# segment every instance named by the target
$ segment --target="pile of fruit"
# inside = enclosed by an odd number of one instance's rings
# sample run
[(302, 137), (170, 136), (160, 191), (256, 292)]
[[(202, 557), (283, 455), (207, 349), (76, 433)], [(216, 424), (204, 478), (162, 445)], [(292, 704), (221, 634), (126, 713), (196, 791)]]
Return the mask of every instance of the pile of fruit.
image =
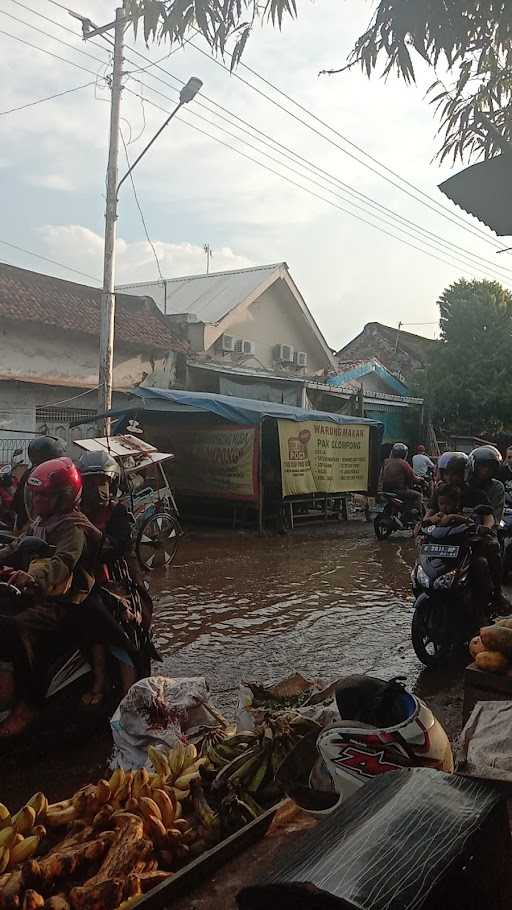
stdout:
[(469, 647), (470, 653), (479, 669), (490, 672), (499, 673), (504, 673), (510, 668), (512, 660), (512, 619), (500, 619), (494, 625), (482, 628), (479, 635), (472, 639)]
[(254, 819), (281, 796), (273, 780), (278, 766), (301, 737), (318, 727), (294, 713), (266, 719), (253, 733), (230, 733), (221, 727), (210, 730), (203, 740), (199, 755), (195, 745), (179, 743), (173, 750), (147, 749), (154, 773), (143, 768), (133, 771), (115, 770), (110, 779), (87, 785), (69, 799), (50, 805), (43, 793), (37, 793), (13, 816), (5, 806), (0, 805), (0, 910), (126, 910), (144, 894), (224, 838)]

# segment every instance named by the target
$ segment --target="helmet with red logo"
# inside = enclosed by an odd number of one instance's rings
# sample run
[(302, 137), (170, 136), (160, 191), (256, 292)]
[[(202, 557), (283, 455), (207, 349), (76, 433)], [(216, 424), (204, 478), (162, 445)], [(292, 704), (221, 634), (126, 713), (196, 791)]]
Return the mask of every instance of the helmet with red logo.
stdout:
[(70, 458), (66, 457), (59, 457), (45, 462), (35, 468), (29, 476), (25, 486), (25, 502), (28, 515), (33, 520), (37, 517), (46, 518), (52, 515), (67, 513), (71, 511), (79, 505), (82, 492), (82, 481), (78, 470)]
[(446, 732), (426, 704), (406, 690), (397, 677), (388, 682), (367, 676), (350, 676), (336, 688), (336, 701), (342, 720), (317, 733), (305, 737), (281, 765), (276, 778), (289, 796), (303, 809), (321, 817), (333, 811), (343, 801), (375, 776), (409, 767), (424, 766), (447, 772), (453, 771), (453, 756)]

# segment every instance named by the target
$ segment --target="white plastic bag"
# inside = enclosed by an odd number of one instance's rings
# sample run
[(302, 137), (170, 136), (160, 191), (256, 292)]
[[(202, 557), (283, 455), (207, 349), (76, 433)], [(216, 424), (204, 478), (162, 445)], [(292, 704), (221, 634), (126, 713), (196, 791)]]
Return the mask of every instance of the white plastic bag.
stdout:
[(142, 679), (133, 685), (116, 710), (111, 720), (114, 749), (110, 762), (111, 768), (122, 767), (127, 770), (146, 766), (151, 767), (147, 755), (147, 747), (152, 744), (173, 748), (180, 739), (193, 739), (200, 729), (217, 723), (208, 709), (209, 701), (209, 692), (206, 679), (202, 677), (186, 678), (174, 678), (158, 676)]
[(512, 781), (512, 703), (505, 701), (486, 701), (477, 703), (459, 737), (456, 753), (456, 768), (468, 775), (494, 780)]

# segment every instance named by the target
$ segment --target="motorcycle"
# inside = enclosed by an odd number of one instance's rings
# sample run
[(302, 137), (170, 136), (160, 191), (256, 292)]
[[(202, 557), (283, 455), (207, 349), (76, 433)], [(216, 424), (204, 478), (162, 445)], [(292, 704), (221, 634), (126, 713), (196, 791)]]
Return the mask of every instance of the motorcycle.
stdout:
[[(54, 740), (57, 730), (59, 742), (64, 727), (68, 736), (81, 738), (90, 734), (100, 723), (108, 720), (122, 696), (119, 686), (118, 662), (112, 655), (108, 656), (108, 675), (112, 683), (104, 701), (93, 709), (82, 707), (81, 696), (91, 685), (91, 666), (81, 650), (70, 644), (64, 644), (61, 651), (56, 651), (46, 670), (44, 704), (33, 726), (21, 739), (29, 741), (35, 729), (47, 735), (50, 743)], [(0, 562), (4, 569), (27, 571), (32, 559), (49, 557), (53, 548), (43, 540), (27, 535), (21, 539), (3, 532), (0, 536), (0, 548), (8, 546), (8, 550), (0, 549)], [(11, 615), (30, 606), (30, 602), (22, 591), (9, 581), (9, 574), (4, 571), (0, 586), (0, 613)], [(9, 714), (8, 710), (0, 714), (0, 721), (5, 720)], [(146, 675), (151, 675), (149, 659)]]
[(502, 557), (503, 571), (503, 579), (506, 583), (512, 574), (512, 498), (508, 495), (506, 496), (504, 513), (498, 529), (498, 537), (500, 544)]
[(430, 668), (438, 667), (457, 647), (464, 647), (481, 627), (489, 622), (491, 611), (492, 586), (490, 576), (485, 581), (485, 591), (475, 593), (471, 570), (473, 554), (473, 544), (476, 540), (474, 523), (447, 527), (432, 526), (424, 529), (418, 557), (411, 575), (413, 591), (415, 598), (411, 635), (414, 650), (421, 663)]
[(419, 510), (406, 505), (399, 493), (383, 491), (377, 495), (377, 507), (379, 511), (374, 520), (374, 531), (378, 540), (388, 539), (395, 531), (413, 531), (424, 514), (424, 506)]

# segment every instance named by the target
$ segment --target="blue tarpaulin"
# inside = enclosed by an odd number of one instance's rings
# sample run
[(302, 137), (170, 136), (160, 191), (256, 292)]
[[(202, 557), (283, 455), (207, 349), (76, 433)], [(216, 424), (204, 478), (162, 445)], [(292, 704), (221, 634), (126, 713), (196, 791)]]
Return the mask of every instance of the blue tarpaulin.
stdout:
[(382, 428), (382, 423), (373, 420), (302, 408), (281, 404), (202, 392), (192, 392), (169, 389), (139, 388), (132, 392), (134, 397), (141, 399), (141, 408), (148, 411), (156, 411), (171, 413), (210, 413), (229, 422), (245, 425), (260, 425), (265, 418), (284, 419), (298, 421), (314, 420), (331, 422), (339, 425), (362, 424)]

